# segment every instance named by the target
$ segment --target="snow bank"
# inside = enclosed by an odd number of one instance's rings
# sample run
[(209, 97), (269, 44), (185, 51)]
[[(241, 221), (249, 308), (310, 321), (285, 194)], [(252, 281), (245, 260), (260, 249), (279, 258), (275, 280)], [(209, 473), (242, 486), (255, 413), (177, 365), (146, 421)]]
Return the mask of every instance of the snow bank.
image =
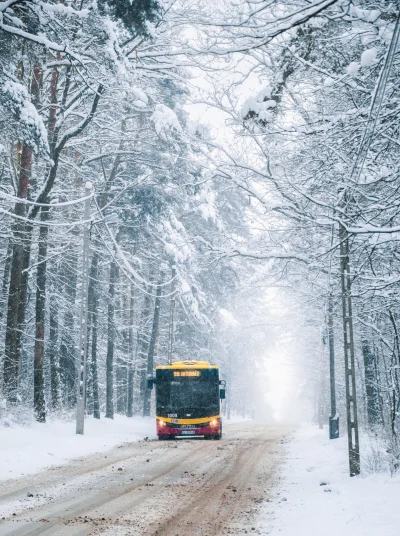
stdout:
[(108, 450), (118, 444), (135, 441), (146, 437), (155, 438), (155, 420), (151, 418), (132, 418), (116, 415), (114, 420), (106, 419), (99, 420), (91, 418), (85, 420), (85, 436), (75, 435), (75, 422), (52, 421), (45, 424), (34, 423), (30, 426), (22, 426), (2, 427), (0, 431), (0, 480), (19, 477), (25, 474), (31, 474), (48, 467), (61, 464), (74, 458)]
[[(322, 431), (311, 425), (298, 431), (288, 446), (288, 458), (283, 470), (283, 483), (276, 502), (272, 506), (274, 513), (269, 509), (265, 514), (265, 527), (270, 535), (277, 536), (343, 536), (398, 536), (400, 523), (400, 476), (392, 478), (388, 475), (379, 474), (350, 478), (348, 474), (347, 445), (347, 437), (330, 441), (327, 437), (327, 429)], [(272, 531), (270, 517), (274, 518)]]

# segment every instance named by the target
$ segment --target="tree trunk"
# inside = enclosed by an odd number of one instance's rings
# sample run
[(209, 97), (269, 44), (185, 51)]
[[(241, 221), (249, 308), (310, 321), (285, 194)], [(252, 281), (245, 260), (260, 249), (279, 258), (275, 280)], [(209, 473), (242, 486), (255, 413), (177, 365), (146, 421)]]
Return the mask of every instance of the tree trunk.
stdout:
[(380, 422), (378, 397), (377, 380), (375, 373), (375, 357), (369, 341), (363, 338), (362, 343), (362, 351), (364, 363), (365, 387), (366, 391), (368, 423), (371, 429)]
[(106, 418), (110, 418), (113, 419), (114, 415), (114, 387), (113, 383), (114, 347), (115, 323), (114, 324), (115, 305), (114, 301), (115, 297), (115, 286), (118, 275), (118, 266), (113, 259), (110, 266), (109, 280), (108, 301), (108, 341), (107, 346), (106, 369)]
[(168, 362), (172, 362), (173, 358), (174, 334), (174, 322), (175, 304), (176, 298), (175, 293), (176, 281), (175, 283), (176, 271), (176, 267), (174, 266), (172, 267), (171, 282), (171, 291), (170, 308), (169, 323), (168, 346)]
[(11, 237), (8, 241), (6, 257), (4, 267), (2, 285), (1, 296), (1, 300), (3, 305), (0, 308), (0, 321), (2, 320), (5, 312), (5, 304), (7, 300), (7, 293), (9, 285), (11, 264), (12, 260), (12, 250), (13, 252), (12, 243)]
[(53, 410), (58, 410), (60, 407), (60, 395), (59, 391), (60, 387), (60, 373), (59, 368), (58, 345), (58, 310), (56, 306), (50, 306), (50, 315), (49, 322), (50, 326), (49, 339), (49, 347), (48, 351), (50, 366), (51, 394), (51, 406)]
[[(154, 357), (158, 335), (159, 329), (160, 308), (161, 304), (161, 292), (162, 294), (161, 280), (162, 276), (160, 276), (159, 284), (157, 286), (155, 303), (153, 319), (152, 329), (148, 353), (147, 362), (147, 378), (153, 374), (154, 361)], [(151, 390), (147, 388), (147, 381), (146, 383), (144, 393), (144, 397), (143, 416), (150, 416)]]
[[(17, 401), (18, 381), (22, 350), (22, 334), (20, 321), (24, 320), (25, 310), (26, 289), (23, 284), (28, 281), (22, 270), (29, 265), (31, 230), (26, 223), (20, 220), (16, 220), (13, 226), (13, 245), (8, 300), (7, 318), (5, 340), (4, 379), (4, 388), (6, 400), (14, 405)], [(20, 160), (20, 169), (17, 196), (24, 199), (27, 197), (32, 165), (32, 149), (25, 144), (21, 147)], [(15, 203), (15, 215), (25, 217), (26, 213), (26, 206), (22, 203)]]
[(128, 373), (127, 402), (127, 416), (132, 418), (133, 414), (134, 375), (134, 363), (133, 340), (133, 333), (134, 311), (134, 287), (132, 283), (131, 286), (129, 312), (129, 320), (128, 351), (129, 364)]
[(128, 322), (128, 318), (126, 316), (128, 307), (127, 306), (127, 297), (125, 292), (124, 294), (124, 287), (122, 287), (120, 295), (120, 304), (119, 308), (121, 312), (119, 321), (122, 325), (121, 335), (122, 341), (122, 348), (117, 361), (117, 413), (126, 415), (127, 411), (127, 397), (128, 375), (128, 341), (129, 337)]
[(98, 269), (99, 257), (98, 252), (95, 251), (92, 258), (89, 279), (89, 306), (91, 337), (91, 359), (90, 364), (92, 381), (93, 413), (94, 418), (100, 419), (99, 391), (98, 378), (97, 353), (98, 325), (98, 306), (99, 302), (98, 289), (97, 285), (98, 281), (99, 267)]
[(143, 409), (145, 392), (147, 388), (146, 383), (147, 365), (147, 361), (149, 346), (149, 338), (147, 334), (147, 327), (149, 319), (151, 303), (151, 298), (150, 294), (151, 288), (149, 285), (148, 294), (145, 295), (141, 318), (140, 329), (138, 336), (138, 360), (139, 382), (139, 405), (138, 409), (139, 413)]
[[(32, 225), (22, 220), (16, 220), (13, 226), (13, 246), (8, 301), (5, 343), (4, 376), (4, 388), (6, 399), (9, 403), (15, 404), (18, 398), (17, 394), (20, 364), (22, 360), (22, 343), (25, 324), (26, 297), (27, 293), (28, 277), (27, 269), (29, 265), (31, 243)], [(27, 200), (32, 173), (33, 148), (24, 142), (18, 149), (19, 155), (18, 161), (19, 167), (19, 174), (17, 192), (17, 197)], [(30, 92), (33, 104), (37, 106), (42, 82), (42, 69), (37, 63), (33, 68), (30, 86)], [(14, 211), (16, 216), (26, 217), (26, 204), (17, 202)]]
[(46, 422), (46, 415), (44, 391), (44, 337), (45, 315), (46, 272), (47, 263), (46, 263), (48, 239), (48, 227), (46, 223), (48, 219), (49, 211), (49, 207), (42, 207), (40, 213), (43, 224), (40, 228), (39, 236), (38, 262), (36, 284), (36, 310), (35, 333), (34, 358), (34, 409), (35, 417), (38, 422)]
[(64, 289), (63, 293), (67, 303), (67, 309), (64, 314), (61, 337), (60, 352), (60, 375), (63, 403), (69, 407), (73, 407), (76, 403), (76, 399), (77, 391), (76, 387), (77, 375), (77, 335), (75, 332), (75, 305), (77, 289), (77, 267), (78, 256), (76, 251), (70, 250), (62, 266), (61, 271), (64, 281)]
[(92, 328), (91, 367), (92, 380), (93, 398), (93, 417), (100, 420), (99, 388), (98, 379), (97, 352), (97, 321), (98, 317), (96, 312), (92, 316)]

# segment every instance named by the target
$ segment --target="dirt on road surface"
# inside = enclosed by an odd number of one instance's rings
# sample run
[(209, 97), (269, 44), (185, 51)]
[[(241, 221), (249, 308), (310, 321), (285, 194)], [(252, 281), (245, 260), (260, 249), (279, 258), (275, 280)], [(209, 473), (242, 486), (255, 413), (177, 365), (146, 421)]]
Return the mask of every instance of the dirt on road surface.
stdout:
[(273, 496), (283, 452), (282, 444), (290, 430), (251, 422), (227, 425), (221, 441), (190, 440), (161, 442), (156, 440), (142, 441), (124, 445), (111, 451), (75, 461), (67, 465), (50, 469), (41, 473), (0, 484), (0, 536), (76, 536), (87, 535), (120, 536), (222, 536), (230, 534), (268, 534), (258, 517), (261, 506)]

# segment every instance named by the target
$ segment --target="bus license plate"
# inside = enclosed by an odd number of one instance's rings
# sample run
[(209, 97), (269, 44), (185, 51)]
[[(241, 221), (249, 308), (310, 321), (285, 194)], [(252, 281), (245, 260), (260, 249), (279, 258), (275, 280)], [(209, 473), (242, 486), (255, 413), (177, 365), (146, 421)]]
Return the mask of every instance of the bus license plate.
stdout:
[(193, 435), (195, 434), (195, 430), (183, 430), (181, 433), (184, 435)]

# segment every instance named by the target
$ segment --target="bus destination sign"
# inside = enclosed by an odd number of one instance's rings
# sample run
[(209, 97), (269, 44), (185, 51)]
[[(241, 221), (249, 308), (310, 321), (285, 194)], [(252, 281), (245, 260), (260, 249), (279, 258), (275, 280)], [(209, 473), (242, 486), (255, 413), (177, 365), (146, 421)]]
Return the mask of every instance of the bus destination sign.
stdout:
[(183, 370), (181, 371), (174, 371), (174, 377), (196, 377), (200, 376), (200, 371), (198, 370)]

